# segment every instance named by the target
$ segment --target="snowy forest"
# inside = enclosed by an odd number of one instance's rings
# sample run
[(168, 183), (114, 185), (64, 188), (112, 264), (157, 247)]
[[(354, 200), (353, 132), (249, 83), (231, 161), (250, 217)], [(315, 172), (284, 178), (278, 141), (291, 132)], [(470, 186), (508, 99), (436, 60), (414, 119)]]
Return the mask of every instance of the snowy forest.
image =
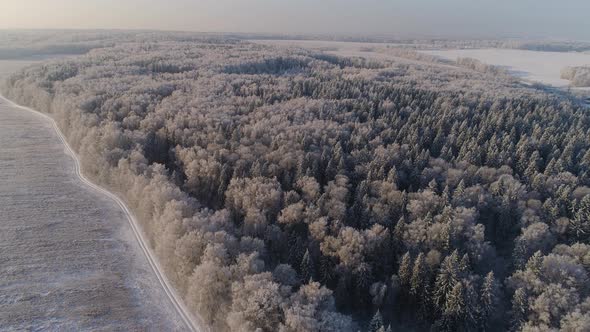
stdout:
[(217, 36), (160, 38), (93, 44), (88, 54), (37, 64), (8, 78), (0, 88), (6, 97), (52, 115), (81, 157), (85, 174), (123, 196), (140, 221), (167, 274), (189, 307), (216, 331), (302, 332), (307, 331), (588, 331), (590, 323), (590, 110), (564, 94), (524, 85), (502, 72), (465, 59), (451, 66), (409, 51), (400, 52), (400, 61), (346, 58), (294, 48), (286, 49)]

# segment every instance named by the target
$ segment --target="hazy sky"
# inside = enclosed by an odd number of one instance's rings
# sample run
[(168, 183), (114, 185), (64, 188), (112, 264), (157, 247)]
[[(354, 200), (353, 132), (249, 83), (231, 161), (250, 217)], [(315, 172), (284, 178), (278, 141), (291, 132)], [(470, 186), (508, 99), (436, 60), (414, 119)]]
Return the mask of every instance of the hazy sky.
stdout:
[(117, 28), (237, 32), (321, 33), (409, 35), (494, 37), (501, 36), (573, 38), (590, 40), (590, 0), (0, 0), (0, 28)]

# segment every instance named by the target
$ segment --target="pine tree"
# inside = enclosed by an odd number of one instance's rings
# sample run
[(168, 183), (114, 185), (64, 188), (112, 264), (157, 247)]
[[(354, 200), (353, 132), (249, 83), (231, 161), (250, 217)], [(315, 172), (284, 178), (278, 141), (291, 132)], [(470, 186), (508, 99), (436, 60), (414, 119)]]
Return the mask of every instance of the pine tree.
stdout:
[(470, 270), (471, 266), (470, 261), (468, 254), (464, 254), (462, 257), (460, 262), (459, 263), (459, 273), (464, 276), (468, 274)]
[(335, 290), (334, 291), (334, 297), (336, 301), (336, 304), (340, 306), (348, 306), (349, 293), (347, 283), (345, 276), (340, 276)]
[[(302, 156), (300, 156), (297, 161), (296, 174), (296, 180), (298, 180), (304, 176), (305, 176), (306, 167), (305, 158)], [(304, 142), (305, 140), (305, 136), (303, 140)]]
[(351, 216), (355, 224), (359, 227), (363, 227), (363, 224), (366, 223), (366, 217), (368, 216), (366, 213), (366, 207), (365, 202), (368, 202), (368, 180), (364, 180), (359, 183), (356, 189), (353, 204), (351, 208)]
[(443, 241), (442, 245), (445, 252), (447, 252), (450, 250), (452, 246), (451, 241), (451, 226), (448, 222), (447, 224), (444, 224), (442, 231), (441, 238), (442, 236)]
[(387, 177), (387, 181), (390, 183), (394, 184), (397, 188), (398, 183), (398, 179), (397, 170), (395, 166), (393, 167), (392, 167), (388, 173)]
[(529, 164), (524, 172), (525, 176), (531, 181), (536, 173), (537, 173), (540, 167), (541, 163), (541, 159), (538, 151), (534, 151), (536, 152), (533, 152), (529, 160)]
[(398, 273), (399, 278), (402, 289), (407, 290), (410, 284), (411, 276), (412, 276), (411, 263), (411, 259), (410, 254), (408, 251), (402, 258), (399, 268)]
[(480, 315), (481, 311), (480, 296), (477, 291), (472, 281), (466, 281), (463, 283), (464, 293), (463, 297), (464, 299), (464, 303), (463, 326), (465, 331), (476, 331), (479, 326)]
[[(362, 211), (359, 224), (360, 222), (361, 229), (366, 229), (371, 227), (374, 223), (371, 218), (371, 211), (367, 204), (365, 204), (366, 208)], [(367, 200), (368, 202), (368, 198), (366, 196)]]
[(425, 222), (427, 226), (431, 226), (433, 224), (434, 220), (434, 219), (431, 212), (428, 212), (424, 218), (424, 222)]
[(549, 162), (545, 168), (544, 173), (544, 175), (549, 176), (555, 175), (559, 172), (556, 161), (553, 157)]
[(459, 266), (458, 253), (455, 249), (453, 253), (445, 258), (442, 263), (435, 281), (434, 300), (440, 311), (444, 313), (446, 300), (453, 288), (459, 280)]
[(369, 190), (369, 185), (367, 180), (362, 180), (357, 187), (355, 194), (355, 199), (359, 201), (359, 203), (362, 202), (362, 198), (368, 194)]
[(364, 295), (363, 292), (369, 287), (373, 280), (371, 268), (370, 264), (365, 263), (361, 263), (355, 271), (356, 281), (356, 285), (358, 292), (359, 290), (359, 295)]
[(311, 280), (314, 280), (314, 267), (312, 259), (309, 253), (309, 250), (306, 250), (301, 262), (300, 267), (301, 273), (301, 277), (303, 282), (307, 282)]
[(572, 209), (572, 198), (571, 200), (572, 188), (568, 185), (561, 185), (558, 189), (557, 194), (556, 192), (557, 200), (557, 204), (559, 205), (560, 209), (560, 214), (563, 215), (569, 215)]
[(575, 213), (573, 218), (570, 223), (571, 228), (571, 232), (575, 239), (582, 242), (587, 242), (590, 238), (590, 195), (586, 195), (580, 202), (577, 207), (577, 211)]
[(322, 285), (323, 284), (327, 284), (333, 279), (334, 275), (332, 263), (329, 257), (323, 256), (320, 259), (320, 263), (319, 272)]
[[(294, 232), (289, 234), (288, 241), (288, 246), (289, 250), (288, 255), (288, 262), (291, 266), (295, 267), (299, 265), (300, 268), (305, 251), (305, 247), (304, 240), (296, 235)], [(304, 280), (305, 282), (309, 280)]]
[(499, 286), (495, 279), (494, 274), (491, 270), (486, 276), (482, 284), (480, 292), (481, 304), (480, 327), (485, 331), (489, 326), (490, 320), (494, 315), (498, 304), (499, 298)]
[(556, 220), (559, 214), (559, 210), (557, 206), (551, 197), (548, 197), (543, 204), (543, 209), (545, 217), (545, 219), (548, 223), (552, 222)]
[(382, 316), (379, 310), (377, 310), (370, 322), (368, 329), (368, 332), (378, 332), (379, 330), (384, 328), (384, 324)]
[(426, 270), (424, 254), (420, 253), (415, 260), (414, 265), (412, 270), (412, 274), (410, 282), (410, 294), (419, 300), (423, 293), (426, 281)]
[(431, 191), (436, 192), (434, 193), (438, 192), (438, 185), (436, 181), (436, 179), (435, 181), (434, 179), (429, 182), (428, 187)]
[(262, 167), (261, 163), (257, 160), (252, 164), (251, 168), (250, 173), (252, 177), (258, 177), (263, 176)]
[(526, 294), (524, 288), (518, 288), (515, 292), (512, 299), (511, 322), (512, 330), (517, 331), (519, 330), (526, 320), (528, 309), (527, 302), (528, 302)]
[(219, 206), (223, 206), (224, 201), (225, 197), (225, 192), (231, 179), (231, 176), (232, 172), (230, 168), (226, 163), (222, 168), (219, 180), (219, 186), (217, 192), (217, 194)]
[(451, 292), (446, 300), (444, 314), (449, 317), (453, 318), (454, 321), (459, 321), (465, 312), (465, 308), (464, 289), (462, 282), (457, 282), (454, 286)]
[(340, 157), (338, 164), (337, 169), (338, 174), (346, 175), (347, 171), (346, 167), (346, 163), (344, 157)]
[(393, 230), (392, 238), (393, 246), (394, 250), (398, 253), (401, 253), (401, 250), (403, 250), (403, 238), (405, 230), (405, 221), (403, 217), (398, 220), (398, 221)]
[(499, 239), (505, 239), (509, 237), (514, 230), (515, 225), (514, 221), (515, 217), (515, 211), (513, 205), (510, 201), (508, 197), (504, 196), (502, 198), (496, 230), (496, 237)]
[(327, 181), (334, 179), (338, 172), (338, 165), (339, 161), (332, 158), (331, 158), (328, 163), (326, 167), (325, 172), (326, 180), (329, 180)]
[(446, 204), (450, 202), (450, 197), (451, 197), (450, 193), (450, 189), (447, 183), (444, 188), (442, 193), (442, 197), (445, 203)]
[(454, 211), (453, 213), (453, 211), (452, 207), (448, 205), (446, 205), (443, 209), (441, 216), (440, 222), (444, 224), (449, 224), (452, 220)]
[(540, 274), (543, 261), (543, 255), (541, 251), (537, 251), (529, 258), (525, 266), (525, 269), (533, 272), (534, 273), (538, 276)]
[(542, 173), (537, 173), (533, 178), (531, 185), (532, 188), (536, 191), (540, 193), (546, 193), (545, 187), (546, 189), (545, 183), (546, 179), (545, 175), (541, 174)]
[(455, 201), (459, 201), (461, 200), (463, 195), (466, 188), (464, 181), (465, 180), (461, 180), (456, 188), (453, 193), (453, 198)]

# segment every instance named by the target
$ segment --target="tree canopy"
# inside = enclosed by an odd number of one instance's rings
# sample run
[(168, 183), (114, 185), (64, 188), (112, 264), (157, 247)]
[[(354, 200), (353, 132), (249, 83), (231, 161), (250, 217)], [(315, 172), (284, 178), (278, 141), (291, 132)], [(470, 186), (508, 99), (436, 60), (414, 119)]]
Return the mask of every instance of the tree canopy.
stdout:
[(373, 61), (210, 38), (183, 40), (158, 39), (122, 43), (97, 48), (82, 56), (36, 65), (10, 77), (1, 90), (9, 97), (53, 115), (82, 159), (84, 172), (123, 195), (138, 216), (165, 269), (192, 309), (218, 330), (245, 331), (381, 331), (401, 329), (459, 331), (496, 330), (550, 330), (581, 331), (590, 326), (590, 296), (588, 282), (590, 270), (590, 111), (566, 97), (523, 86), (496, 70), (463, 60), (454, 67), (424, 60), (408, 50), (399, 61)]

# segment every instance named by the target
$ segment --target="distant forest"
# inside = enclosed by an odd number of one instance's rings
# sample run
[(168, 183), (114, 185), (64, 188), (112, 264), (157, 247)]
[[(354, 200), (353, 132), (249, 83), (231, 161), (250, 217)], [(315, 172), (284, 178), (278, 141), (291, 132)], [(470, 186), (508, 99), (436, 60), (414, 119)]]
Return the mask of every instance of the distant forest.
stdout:
[(4, 96), (51, 114), (82, 158), (84, 173), (122, 195), (137, 215), (167, 273), (191, 309), (217, 331), (301, 332), (306, 331), (590, 331), (590, 110), (565, 96), (526, 87), (499, 71), (465, 60), (453, 66), (428, 61), (410, 51), (400, 52), (399, 60), (378, 62), (356, 58), (344, 58), (298, 49), (282, 49), (219, 37), (179, 38), (102, 43), (84, 56), (38, 64), (10, 77), (1, 88)]

